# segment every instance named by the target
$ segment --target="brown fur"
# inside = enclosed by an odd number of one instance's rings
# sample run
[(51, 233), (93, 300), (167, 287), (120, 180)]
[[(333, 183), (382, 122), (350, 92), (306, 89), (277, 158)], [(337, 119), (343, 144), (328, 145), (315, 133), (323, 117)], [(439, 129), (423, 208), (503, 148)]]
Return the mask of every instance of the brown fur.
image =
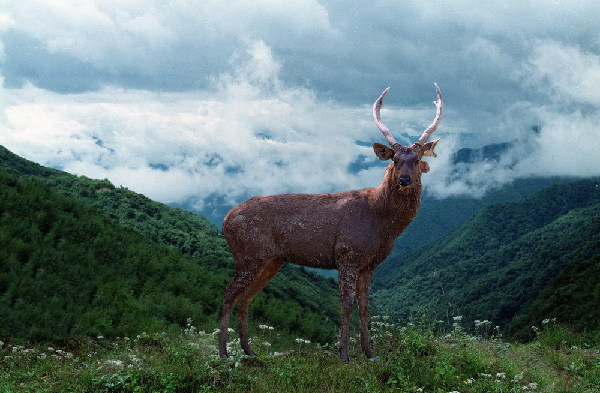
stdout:
[(429, 165), (420, 159), (424, 156), (435, 156), (434, 149), (439, 140), (426, 142), (441, 120), (443, 103), (440, 88), (436, 85), (436, 118), (414, 145), (407, 147), (398, 144), (386, 126), (380, 121), (380, 110), (383, 100), (389, 89), (385, 90), (373, 106), (373, 116), (376, 124), (392, 148), (376, 143), (372, 146), (378, 159), (394, 161), (388, 165), (382, 183), (378, 187), (328, 194), (289, 194), (251, 198), (230, 211), (224, 219), (223, 231), (234, 258), (236, 274), (225, 290), (220, 333), (219, 353), (222, 358), (227, 358), (227, 339), (230, 314), (234, 304), (238, 305), (238, 323), (241, 346), (247, 355), (254, 355), (248, 340), (248, 305), (286, 262), (312, 267), (338, 270), (341, 311), (340, 356), (343, 361), (348, 361), (349, 320), (356, 294), (360, 319), (362, 349), (369, 358), (375, 357), (371, 349), (368, 333), (368, 305), (370, 284), (374, 269), (390, 254), (395, 240), (414, 218), (420, 205), (422, 188), (420, 175), (429, 171)]
[[(373, 270), (390, 254), (395, 240), (416, 215), (420, 203), (422, 186), (420, 181), (422, 165), (418, 164), (422, 148), (416, 145), (409, 147), (395, 146), (393, 160), (387, 168), (382, 182), (378, 187), (328, 194), (287, 194), (252, 198), (232, 209), (224, 218), (223, 231), (234, 258), (236, 274), (225, 290), (220, 339), (220, 357), (227, 357), (226, 343), (230, 312), (234, 304), (238, 305), (240, 342), (246, 354), (255, 355), (248, 345), (247, 315), (250, 302), (279, 270), (285, 261), (311, 267), (338, 270), (342, 318), (340, 341), (340, 355), (343, 360), (348, 361), (348, 325), (355, 294), (357, 298), (361, 324), (361, 342), (363, 350), (369, 358), (374, 356), (369, 343), (367, 322), (369, 289)], [(410, 186), (400, 186), (397, 178), (402, 175), (409, 175), (412, 179)]]

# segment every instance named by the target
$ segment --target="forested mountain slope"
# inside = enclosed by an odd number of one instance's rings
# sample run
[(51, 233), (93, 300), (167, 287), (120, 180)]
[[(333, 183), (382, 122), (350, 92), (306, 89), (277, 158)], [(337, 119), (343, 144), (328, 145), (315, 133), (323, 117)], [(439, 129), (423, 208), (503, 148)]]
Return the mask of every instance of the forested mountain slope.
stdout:
[[(426, 193), (417, 215), (410, 225), (401, 235), (396, 242), (395, 252), (413, 249), (435, 241), (469, 220), (479, 210), (490, 205), (507, 202), (520, 202), (536, 192), (555, 183), (570, 181), (566, 178), (550, 177), (532, 178), (516, 179), (510, 183), (492, 189), (481, 197), (458, 196), (441, 199), (430, 198)], [(424, 184), (425, 192), (428, 184)]]
[[(558, 316), (540, 297), (547, 297), (560, 290), (560, 277), (566, 275), (562, 282), (572, 282), (574, 276), (597, 268), (597, 258), (600, 253), (600, 182), (597, 178), (550, 186), (520, 203), (504, 203), (490, 206), (481, 210), (468, 222), (441, 239), (426, 246), (400, 254), (377, 270), (374, 279), (374, 303), (380, 311), (401, 318), (426, 310), (438, 319), (461, 315), (468, 321), (487, 319), (515, 333), (518, 326), (535, 314), (537, 318), (556, 316), (582, 329), (590, 329), (594, 311), (584, 317), (582, 312), (569, 308), (567, 315)], [(597, 309), (599, 286), (597, 281), (571, 285), (572, 296), (584, 302), (581, 306)], [(567, 299), (555, 299), (553, 304), (568, 304)], [(546, 305), (547, 313), (540, 313), (539, 302)]]
[[(193, 318), (198, 327), (216, 326), (224, 288), (232, 275), (232, 262), (226, 243), (215, 226), (199, 215), (166, 206), (125, 189), (115, 187), (106, 180), (94, 180), (43, 167), (17, 156), (0, 146), (0, 315), (0, 336), (39, 340), (65, 339), (80, 334), (120, 335), (185, 325), (187, 318)], [(299, 336), (317, 341), (327, 341), (333, 337), (339, 316), (336, 285), (331, 281), (292, 266), (286, 266), (256, 299), (251, 308), (254, 321), (271, 325)]]
[(38, 179), (48, 186), (64, 195), (73, 197), (91, 206), (108, 217), (148, 237), (157, 242), (174, 246), (184, 253), (193, 255), (196, 253), (217, 255), (227, 257), (229, 253), (226, 242), (218, 234), (217, 228), (204, 217), (182, 209), (173, 208), (151, 200), (143, 195), (135, 193), (123, 188), (116, 188), (107, 180), (95, 180), (44, 167), (20, 157), (0, 146), (0, 166), (21, 179), (30, 178)]

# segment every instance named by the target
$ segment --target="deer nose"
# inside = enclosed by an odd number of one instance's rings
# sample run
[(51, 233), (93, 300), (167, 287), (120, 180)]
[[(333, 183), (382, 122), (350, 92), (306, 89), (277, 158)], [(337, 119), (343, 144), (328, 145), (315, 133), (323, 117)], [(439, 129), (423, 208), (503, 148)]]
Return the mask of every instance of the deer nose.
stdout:
[(398, 181), (399, 185), (403, 186), (407, 186), (411, 184), (411, 180), (410, 176), (400, 176), (398, 179)]

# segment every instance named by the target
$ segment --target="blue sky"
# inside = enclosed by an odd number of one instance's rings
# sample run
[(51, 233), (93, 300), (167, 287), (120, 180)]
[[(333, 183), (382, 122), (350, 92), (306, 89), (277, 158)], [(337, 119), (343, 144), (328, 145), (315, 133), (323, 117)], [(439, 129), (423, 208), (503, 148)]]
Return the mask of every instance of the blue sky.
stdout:
[[(38, 163), (95, 178), (105, 178), (166, 203), (188, 204), (202, 211), (208, 199), (217, 197), (232, 205), (251, 195), (290, 192), (327, 192), (378, 185), (383, 173), (368, 143), (385, 141), (372, 122), (371, 105), (385, 87), (391, 86), (381, 117), (401, 142), (412, 144), (434, 117), (435, 81), (443, 90), (446, 113), (435, 137), (442, 137), (425, 182), (426, 190), (436, 196), (479, 193), (515, 178), (536, 175), (600, 176), (600, 1), (379, 1), (363, 2), (300, 0), (278, 1), (214, 1), (8, 0), (0, 4), (0, 144)], [(459, 178), (451, 177), (450, 157), (455, 149), (511, 140), (519, 141), (504, 161), (473, 166)], [(529, 128), (536, 123), (543, 127), (540, 135), (532, 135)], [(356, 172), (348, 169), (359, 161), (366, 169)]]

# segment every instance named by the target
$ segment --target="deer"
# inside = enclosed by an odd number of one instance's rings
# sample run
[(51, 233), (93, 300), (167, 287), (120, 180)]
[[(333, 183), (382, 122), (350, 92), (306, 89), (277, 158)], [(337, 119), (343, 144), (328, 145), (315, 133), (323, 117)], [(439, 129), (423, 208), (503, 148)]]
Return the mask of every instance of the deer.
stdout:
[(348, 362), (349, 322), (356, 296), (359, 315), (361, 348), (368, 358), (376, 359), (369, 340), (368, 317), (369, 291), (374, 270), (391, 252), (396, 239), (415, 217), (420, 206), (422, 190), (421, 175), (430, 171), (429, 164), (421, 159), (426, 156), (438, 157), (433, 151), (440, 139), (428, 142), (430, 135), (437, 129), (442, 117), (443, 102), (440, 88), (434, 83), (437, 95), (435, 119), (412, 146), (404, 146), (397, 142), (388, 128), (380, 119), (380, 110), (389, 88), (385, 89), (373, 105), (373, 117), (376, 125), (391, 147), (375, 142), (372, 149), (378, 159), (389, 162), (382, 181), (377, 187), (322, 194), (304, 194), (296, 193), (253, 197), (231, 209), (224, 218), (222, 232), (230, 248), (234, 260), (235, 274), (225, 290), (221, 315), (219, 346), (219, 357), (228, 358), (227, 345), (230, 316), (233, 308), (237, 304), (240, 345), (247, 356), (256, 356), (249, 344), (248, 325), (248, 312), (251, 301), (279, 271), (286, 262), (322, 269), (338, 269), (341, 324), (339, 339), (339, 357), (344, 362)]

